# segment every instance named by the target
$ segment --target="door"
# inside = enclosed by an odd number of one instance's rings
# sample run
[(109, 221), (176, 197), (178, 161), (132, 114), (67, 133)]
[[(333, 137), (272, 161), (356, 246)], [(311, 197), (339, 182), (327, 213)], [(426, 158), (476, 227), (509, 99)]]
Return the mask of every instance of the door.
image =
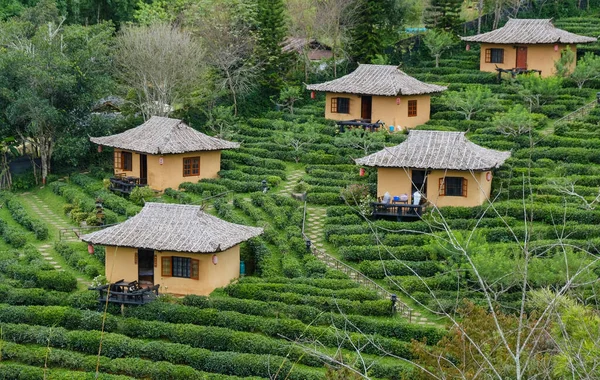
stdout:
[(361, 99), (361, 119), (368, 120), (369, 122), (371, 121), (372, 109), (372, 97), (370, 96), (362, 96)]
[(138, 249), (138, 283), (142, 286), (154, 286), (154, 251), (150, 250)]
[(426, 171), (424, 170), (412, 170), (412, 193), (413, 193), (418, 190), (421, 194), (425, 195), (426, 193)]
[(516, 60), (516, 68), (519, 69), (527, 69), (527, 47), (519, 46), (517, 47)]
[(140, 180), (140, 184), (147, 184), (147, 155), (143, 154), (140, 154), (140, 176), (139, 174)]

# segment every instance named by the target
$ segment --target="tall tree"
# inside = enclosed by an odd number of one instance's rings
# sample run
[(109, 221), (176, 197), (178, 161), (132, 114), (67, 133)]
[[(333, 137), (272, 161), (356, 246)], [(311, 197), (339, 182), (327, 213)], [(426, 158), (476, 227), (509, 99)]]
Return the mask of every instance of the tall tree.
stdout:
[(449, 29), (457, 25), (460, 21), (460, 13), (463, 0), (430, 0), (430, 4), (426, 9), (424, 13), (425, 25), (429, 28), (434, 28)]
[(350, 36), (350, 53), (352, 57), (356, 62), (365, 63), (370, 63), (375, 59), (378, 54), (382, 55), (387, 42), (389, 42), (389, 26), (385, 21), (389, 19), (387, 13), (391, 8), (388, 0), (356, 0), (359, 4), (359, 11), (355, 21), (355, 26), (351, 29)]
[(251, 29), (251, 21), (255, 18), (246, 1), (229, 1), (227, 2), (215, 2), (202, 8), (202, 12), (198, 12), (197, 18), (189, 22), (198, 37), (205, 53), (205, 61), (211, 67), (216, 88), (219, 92), (225, 91), (232, 97), (234, 116), (238, 113), (238, 99), (248, 93), (254, 88), (256, 77), (258, 73), (258, 67), (250, 60), (256, 41), (255, 33)]
[(1, 92), (7, 119), (19, 136), (29, 141), (39, 153), (41, 158), (41, 175), (44, 182), (50, 170), (51, 157), (54, 151), (57, 137), (63, 134), (74, 134), (78, 132), (77, 120), (86, 114), (95, 100), (104, 94), (110, 83), (109, 69), (110, 63), (109, 55), (111, 38), (114, 31), (110, 25), (102, 24), (86, 27), (79, 25), (65, 26), (54, 3), (42, 2), (29, 11), (27, 20), (13, 20), (0, 24), (1, 45), (6, 49), (0, 57), (0, 79), (3, 88)]
[(444, 51), (450, 49), (457, 42), (452, 34), (443, 30), (429, 30), (425, 35), (423, 42), (430, 52), (431, 55), (435, 58), (436, 68), (439, 67), (439, 60), (441, 56)]
[(282, 51), (282, 45), (287, 35), (287, 27), (285, 15), (285, 5), (283, 0), (257, 0), (257, 43), (255, 56), (257, 65), (260, 65), (262, 73), (261, 80), (264, 86), (273, 91), (278, 91), (283, 84), (283, 75), (286, 69), (285, 63), (286, 59), (285, 55)]
[(323, 0), (318, 2), (316, 15), (317, 14), (320, 21), (316, 25), (317, 30), (316, 34), (331, 45), (334, 77), (337, 77), (337, 62), (344, 53), (342, 48), (343, 42), (348, 37), (348, 32), (357, 19), (358, 16), (359, 4), (356, 0)]
[(165, 23), (155, 23), (149, 26), (129, 27), (125, 28), (117, 40), (117, 46), (115, 56), (121, 79), (136, 93), (133, 102), (143, 115), (144, 119), (148, 119), (152, 116), (168, 116), (198, 84), (204, 68), (202, 61), (202, 53), (198, 43), (193, 39), (191, 34)]

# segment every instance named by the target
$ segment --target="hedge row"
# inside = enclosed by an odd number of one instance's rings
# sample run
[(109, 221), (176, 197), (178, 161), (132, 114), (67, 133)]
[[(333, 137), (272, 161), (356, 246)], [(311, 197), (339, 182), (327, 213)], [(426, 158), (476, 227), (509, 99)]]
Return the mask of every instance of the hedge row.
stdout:
[(333, 299), (329, 297), (315, 296), (305, 296), (294, 293), (283, 293), (267, 290), (257, 290), (250, 292), (244, 288), (248, 285), (237, 284), (233, 284), (226, 287), (227, 294), (233, 297), (241, 298), (245, 295), (257, 300), (283, 302), (288, 304), (305, 305), (316, 307), (324, 311), (336, 311), (340, 310), (345, 313), (356, 313), (364, 315), (383, 316), (390, 316), (392, 313), (390, 301), (386, 300), (368, 301), (351, 301), (343, 299)]
[(222, 185), (211, 183), (203, 182), (195, 183), (187, 182), (179, 184), (179, 188), (185, 191), (203, 196), (208, 197), (222, 193), (227, 192), (228, 188)]
[(13, 196), (5, 198), (5, 203), (11, 215), (15, 221), (27, 229), (33, 232), (38, 240), (44, 240), (48, 238), (48, 228), (43, 222), (38, 219), (32, 218), (27, 212), (21, 203)]
[(424, 277), (430, 277), (442, 271), (443, 269), (441, 264), (435, 261), (421, 261), (417, 262), (393, 260), (386, 260), (384, 261), (378, 260), (376, 261), (364, 261), (359, 264), (359, 270), (368, 277), (377, 279), (381, 279), (387, 276), (403, 276), (418, 275)]
[(178, 201), (178, 203), (185, 204), (191, 204), (193, 201), (192, 197), (184, 192), (172, 189), (173, 188), (166, 188), (164, 191), (165, 194), (169, 196)]
[[(88, 225), (92, 225), (96, 217), (95, 214), (95, 200), (77, 186), (67, 184), (63, 182), (56, 181), (49, 184), (54, 193), (65, 198), (71, 205), (64, 205), (64, 212), (77, 222), (80, 222), (84, 220), (88, 221)], [(117, 222), (117, 215), (112, 210), (104, 210), (105, 220), (105, 224), (113, 224)]]
[(279, 283), (267, 282), (257, 283), (242, 281), (229, 286), (237, 289), (234, 290), (228, 290), (240, 298), (255, 299), (255, 294), (264, 291), (270, 291), (284, 293), (292, 293), (300, 295), (312, 296), (329, 297), (354, 301), (378, 300), (380, 298), (376, 291), (363, 287), (356, 287), (337, 289), (331, 289), (299, 283)]
[(8, 225), (4, 220), (0, 219), (0, 234), (7, 243), (16, 248), (20, 248), (24, 246), (27, 242), (26, 236), (18, 229), (14, 227)]
[[(188, 366), (172, 364), (167, 361), (156, 362), (137, 358), (123, 358), (111, 359), (104, 356), (88, 355), (56, 348), (49, 350), (43, 346), (23, 345), (7, 342), (2, 346), (3, 359), (25, 363), (39, 367), (54, 367), (67, 368), (72, 371), (58, 370), (52, 370), (46, 371), (42, 368), (38, 368), (11, 364), (5, 364), (0, 367), (0, 379), (33, 379), (37, 380), (46, 379), (88, 379), (125, 380), (139, 378), (148, 378), (160, 380), (181, 379), (181, 380), (194, 379), (218, 380), (237, 379), (240, 377), (215, 374), (195, 370)], [(100, 371), (97, 375), (96, 370)]]
[[(129, 338), (119, 334), (109, 333), (102, 333), (98, 331), (68, 331), (60, 327), (49, 327), (7, 323), (2, 325), (3, 339), (18, 343), (31, 343), (47, 345), (56, 348), (62, 348), (91, 355), (97, 355), (99, 346), (102, 340), (102, 354), (110, 358), (136, 357), (156, 361), (162, 361), (167, 360), (173, 364), (187, 365), (197, 370), (239, 376), (255, 376), (268, 377), (272, 372), (272, 368), (279, 368), (281, 373), (289, 374), (288, 378), (292, 380), (299, 379), (317, 380), (322, 378), (323, 372), (319, 370), (291, 362), (284, 358), (273, 355), (267, 355), (245, 354), (233, 352), (223, 352), (191, 347), (183, 344), (169, 343), (160, 340), (150, 341)], [(186, 333), (184, 328), (178, 334), (185, 339)]]
[(387, 246), (381, 245), (377, 246), (371, 245), (365, 245), (361, 246), (345, 246), (339, 248), (339, 252), (343, 259), (348, 261), (359, 262), (366, 260), (392, 260), (415, 261), (424, 261), (431, 258), (434, 253), (433, 247), (427, 246), (415, 246), (411, 245), (407, 246)]
[[(63, 369), (43, 368), (45, 360), (34, 366), (25, 365), (12, 362), (5, 362), (0, 365), (0, 380), (47, 380), (59, 379), (80, 380), (133, 380), (133, 377), (118, 375), (113, 375), (100, 372), (96, 374), (81, 372), (78, 370), (71, 371)], [(6, 358), (13, 361), (18, 360), (29, 363), (33, 361), (37, 363), (34, 357), (29, 357), (35, 354), (26, 346), (16, 345), (12, 343), (4, 343), (3, 351), (6, 350)], [(95, 372), (95, 366), (88, 371)], [(51, 366), (54, 364), (52, 361), (47, 365)], [(52, 355), (53, 360), (56, 355)]]
[(126, 199), (111, 192), (104, 189), (102, 182), (91, 178), (83, 174), (75, 174), (70, 176), (70, 180), (85, 190), (85, 192), (93, 197), (102, 199), (103, 206), (121, 215), (131, 216), (137, 214), (141, 209), (141, 207), (132, 203)]
[[(267, 169), (279, 170), (286, 171), (286, 165), (283, 161), (271, 159), (262, 158), (254, 156), (253, 155), (232, 150), (226, 150), (222, 152), (222, 160), (226, 162), (228, 160), (245, 165), (249, 166), (266, 168)], [(272, 131), (267, 131), (270, 138), (272, 135)]]
[(86, 252), (85, 253), (72, 247), (72, 246), (65, 242), (57, 241), (54, 245), (54, 250), (62, 257), (63, 257), (70, 266), (92, 278), (104, 273), (104, 269), (100, 262), (92, 257)]

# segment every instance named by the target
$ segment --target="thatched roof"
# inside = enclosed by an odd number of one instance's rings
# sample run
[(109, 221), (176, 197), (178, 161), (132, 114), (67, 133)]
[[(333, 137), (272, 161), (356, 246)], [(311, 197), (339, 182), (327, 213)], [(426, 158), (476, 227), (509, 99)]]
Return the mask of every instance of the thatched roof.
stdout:
[(193, 129), (180, 120), (170, 118), (153, 116), (143, 124), (139, 126), (118, 134), (102, 137), (91, 137), (90, 140), (94, 143), (101, 145), (148, 154), (173, 154), (190, 152), (205, 151), (239, 148), (240, 144), (220, 139), (206, 135)]
[(381, 167), (400, 167), (422, 169), (476, 170), (487, 170), (500, 166), (510, 157), (511, 153), (484, 148), (467, 140), (464, 132), (425, 131), (421, 130), (411, 130), (406, 141), (396, 146), (384, 149), (368, 156), (355, 160), (358, 165)]
[(165, 251), (203, 253), (210, 253), (223, 251), (262, 233), (264, 229), (230, 223), (202, 211), (200, 206), (175, 204), (147, 203), (137, 215), (120, 224), (82, 236), (82, 240), (89, 243), (110, 246), (118, 246)]
[(333, 55), (330, 47), (320, 42), (313, 38), (291, 37), (287, 37), (282, 44), (282, 52), (295, 52), (299, 54), (303, 53), (306, 48), (307, 50), (307, 55), (308, 59), (313, 60), (330, 59)]
[(408, 75), (392, 65), (382, 65), (360, 64), (354, 72), (340, 78), (325, 83), (317, 84), (307, 85), (308, 90), (320, 91), (338, 93), (346, 93), (366, 95), (395, 96), (400, 95), (414, 95), (434, 93), (444, 91), (447, 87), (422, 82)]
[(577, 44), (595, 42), (596, 38), (578, 35), (555, 27), (552, 23), (550, 19), (509, 19), (507, 23), (501, 28), (485, 33), (467, 37), (460, 37), (464, 41), (486, 43), (509, 44), (553, 44), (557, 43), (566, 44)]

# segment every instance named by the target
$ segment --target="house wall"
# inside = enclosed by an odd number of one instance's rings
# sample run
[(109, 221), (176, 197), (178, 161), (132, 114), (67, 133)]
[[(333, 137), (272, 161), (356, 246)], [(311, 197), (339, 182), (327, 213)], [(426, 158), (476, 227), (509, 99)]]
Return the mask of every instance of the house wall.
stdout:
[[(239, 277), (240, 259), (240, 253), (239, 244), (227, 250), (217, 253), (218, 261), (216, 265), (211, 262), (213, 254), (195, 253), (185, 253), (165, 251), (155, 251), (156, 263), (154, 270), (154, 283), (161, 285), (160, 292), (166, 293), (181, 294), (209, 295), (214, 289), (228, 285), (230, 281)], [(138, 266), (136, 262), (137, 248), (106, 246), (106, 265), (105, 274), (110, 283), (122, 279), (129, 281), (138, 280)], [(162, 277), (162, 260), (164, 256), (188, 257), (199, 260), (199, 280), (175, 277)]]
[[(430, 95), (417, 95), (413, 96), (400, 96), (400, 105), (396, 104), (396, 96), (372, 96), (372, 113), (371, 120), (375, 122), (379, 120), (385, 123), (387, 127), (394, 126), (396, 131), (400, 129), (412, 128), (425, 123), (430, 119)], [(326, 93), (325, 116), (326, 119), (341, 121), (357, 119), (361, 119), (361, 96), (352, 94)], [(331, 99), (336, 97), (346, 97), (350, 99), (350, 114), (336, 113), (331, 113)], [(408, 100), (417, 100), (417, 116), (412, 117), (408, 117)]]
[[(483, 204), (489, 198), (491, 191), (491, 181), (486, 180), (486, 175), (487, 171), (481, 171), (471, 172), (467, 171), (439, 170), (431, 170), (427, 176), (426, 200), (439, 207), (448, 206), (460, 206), (471, 207)], [(378, 175), (377, 196), (382, 197), (387, 191), (392, 196), (397, 196), (401, 194), (408, 194), (411, 203), (412, 201), (412, 185), (411, 176), (412, 170), (408, 168), (378, 168)], [(445, 177), (462, 177), (467, 179), (467, 197), (459, 196), (445, 196), (439, 195), (439, 179)]]
[[(396, 104), (396, 97), (384, 96), (374, 96), (372, 108), (372, 121), (382, 120), (388, 128), (393, 125), (396, 131), (402, 129), (412, 128), (425, 123), (430, 119), (430, 95), (416, 95), (414, 96), (399, 96), (400, 100), (400, 105)], [(411, 117), (408, 116), (408, 100), (417, 100), (417, 116)]]
[[(330, 92), (326, 93), (325, 112), (325, 118), (332, 120), (341, 121), (357, 119), (361, 119), (361, 97), (358, 95), (350, 94), (328, 93)], [(350, 113), (347, 114), (343, 113), (331, 113), (331, 99), (336, 97), (345, 97), (350, 99), (350, 103), (349, 108)]]
[[(477, 171), (473, 172), (469, 171), (443, 170), (432, 170), (427, 179), (427, 200), (438, 207), (451, 206), (456, 206), (471, 207), (481, 205), (489, 198), (491, 191), (491, 180), (487, 182), (486, 175), (487, 171)], [(467, 196), (447, 196), (439, 195), (439, 179), (446, 177), (462, 177), (467, 179)]]
[[(115, 168), (114, 169), (114, 174), (116, 175), (123, 174), (126, 176), (132, 176), (139, 177), (140, 175), (140, 161), (139, 154), (135, 152), (131, 152), (132, 154), (132, 170), (130, 171), (126, 171), (121, 169)], [(121, 151), (130, 152), (130, 151), (115, 148), (114, 150), (115, 154), (120, 154)], [(114, 154), (113, 156), (113, 166), (114, 164)]]
[[(500, 68), (507, 69), (515, 68), (516, 64), (516, 45), (500, 44), (481, 44), (480, 61), (480, 71), (492, 72), (496, 72), (496, 65)], [(558, 51), (554, 51), (554, 44), (535, 44), (531, 45), (518, 45), (528, 47), (527, 58), (527, 68), (530, 69), (542, 70), (542, 77), (547, 77), (555, 74), (554, 62), (561, 58), (561, 50), (565, 49), (567, 45), (563, 44), (558, 44)], [(496, 48), (504, 49), (504, 63), (485, 63), (485, 49)], [(569, 45), (570, 49), (576, 54), (577, 49), (575, 45)], [(575, 66), (575, 61), (572, 65), (573, 70)]]
[[(152, 155), (148, 155), (148, 183), (151, 188), (157, 190), (162, 191), (167, 188), (177, 189), (180, 184), (184, 182), (196, 182), (201, 179), (206, 178), (217, 178), (220, 167), (221, 151), (203, 151), (201, 152), (193, 152), (181, 154)], [(196, 157), (200, 156), (200, 174), (197, 176), (183, 176), (183, 159), (187, 157)], [(163, 162), (161, 166), (159, 157), (163, 157)]]

